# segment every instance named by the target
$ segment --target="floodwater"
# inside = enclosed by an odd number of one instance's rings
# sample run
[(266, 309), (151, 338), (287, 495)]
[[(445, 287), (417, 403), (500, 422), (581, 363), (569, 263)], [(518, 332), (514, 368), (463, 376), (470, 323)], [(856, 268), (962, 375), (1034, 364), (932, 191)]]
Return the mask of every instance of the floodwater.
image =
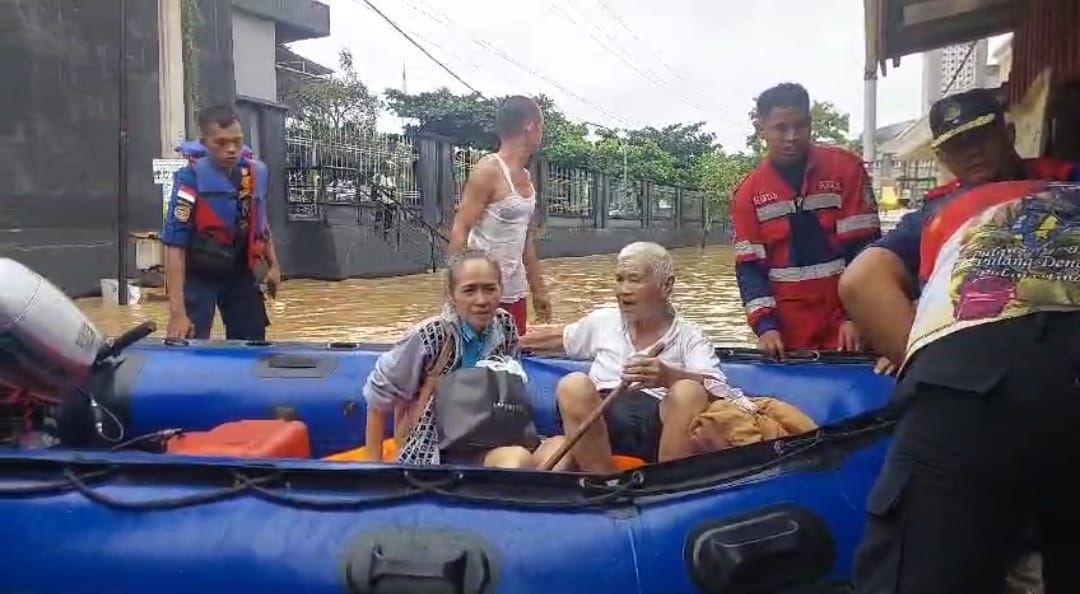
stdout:
[[(326, 342), (343, 341), (376, 343), (393, 342), (414, 323), (438, 311), (445, 297), (444, 278), (440, 272), (391, 278), (334, 282), (300, 280), (284, 282), (276, 301), (267, 302), (272, 325), (268, 328), (268, 340)], [(684, 316), (701, 324), (717, 343), (723, 345), (748, 345), (751, 337), (743, 315), (734, 274), (733, 253), (730, 246), (709, 246), (704, 249), (688, 248), (673, 250), (677, 280), (675, 294), (676, 305)], [(614, 304), (613, 291), (614, 254), (545, 260), (543, 264), (550, 292), (555, 323), (568, 323), (602, 305)], [(161, 336), (168, 318), (167, 305), (159, 294), (147, 299), (144, 289), (144, 302), (126, 307), (103, 303), (100, 298), (79, 300), (79, 305), (105, 334), (115, 335), (147, 319), (156, 320)], [(223, 328), (217, 318), (212, 336), (223, 337)]]

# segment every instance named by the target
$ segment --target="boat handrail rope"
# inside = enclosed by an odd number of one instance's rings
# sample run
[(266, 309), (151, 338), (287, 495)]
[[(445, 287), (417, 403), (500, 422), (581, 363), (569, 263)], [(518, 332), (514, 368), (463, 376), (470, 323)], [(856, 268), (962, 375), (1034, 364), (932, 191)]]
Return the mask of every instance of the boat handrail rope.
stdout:
[[(127, 511), (165, 511), (216, 503), (243, 496), (253, 496), (266, 501), (295, 508), (330, 511), (353, 510), (397, 503), (424, 496), (437, 496), (464, 503), (538, 509), (580, 509), (631, 502), (643, 497), (690, 493), (700, 489), (713, 489), (736, 484), (777, 468), (824, 444), (876, 435), (891, 426), (892, 420), (876, 420), (857, 428), (831, 432), (826, 427), (809, 434), (776, 440), (770, 448), (774, 455), (764, 460), (719, 473), (712, 471), (676, 482), (658, 480), (649, 485), (649, 467), (610, 476), (585, 476), (576, 478), (577, 492), (570, 496), (556, 499), (548, 495), (527, 499), (508, 493), (490, 494), (490, 478), (478, 483), (488, 493), (464, 492), (456, 489), (464, 484), (469, 473), (455, 468), (416, 469), (388, 467), (389, 471), (396, 471), (408, 486), (404, 489), (393, 487), (393, 493), (356, 497), (304, 496), (291, 492), (297, 482), (293, 474), (305, 474), (311, 470), (256, 469), (222, 465), (201, 465), (200, 470), (222, 470), (231, 480), (232, 484), (222, 488), (175, 497), (133, 500), (106, 494), (92, 484), (124, 474), (125, 465), (83, 461), (62, 466), (62, 478), (11, 486), (0, 486), (0, 499), (56, 495), (73, 491), (100, 505)], [(96, 468), (76, 473), (75, 466)], [(551, 473), (553, 477), (565, 480), (559, 473)], [(534, 493), (538, 490), (531, 485), (528, 492)]]

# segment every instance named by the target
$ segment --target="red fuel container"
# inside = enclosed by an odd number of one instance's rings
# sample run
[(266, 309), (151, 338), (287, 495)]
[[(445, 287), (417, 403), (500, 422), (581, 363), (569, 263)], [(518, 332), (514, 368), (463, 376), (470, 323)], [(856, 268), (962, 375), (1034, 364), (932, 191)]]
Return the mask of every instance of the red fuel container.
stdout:
[(311, 458), (311, 453), (309, 433), (305, 424), (299, 421), (273, 420), (244, 420), (222, 424), (208, 431), (183, 433), (172, 438), (167, 442), (166, 453), (179, 455), (254, 458)]

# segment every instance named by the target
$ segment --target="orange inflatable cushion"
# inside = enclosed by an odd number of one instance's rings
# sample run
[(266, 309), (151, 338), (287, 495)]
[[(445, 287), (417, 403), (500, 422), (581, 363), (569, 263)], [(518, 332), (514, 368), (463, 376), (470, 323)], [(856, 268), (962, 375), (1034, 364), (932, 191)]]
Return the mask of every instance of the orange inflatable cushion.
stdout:
[[(357, 448), (328, 456), (321, 459), (325, 461), (344, 462), (356, 462), (371, 461), (366, 446)], [(613, 455), (612, 459), (615, 466), (618, 471), (634, 470), (645, 465), (645, 461), (639, 458), (629, 456)], [(398, 451), (396, 441), (391, 438), (382, 441), (383, 455), (383, 461), (392, 461), (396, 459)]]
[(618, 471), (623, 471), (634, 470), (646, 465), (645, 460), (636, 457), (619, 455), (613, 455), (612, 459), (615, 466)]
[[(366, 445), (355, 449), (345, 451), (322, 458), (323, 461), (346, 462), (363, 462), (371, 460)], [(390, 462), (396, 460), (398, 453), (396, 439), (390, 438), (382, 441), (382, 449), (383, 453), (382, 460)]]
[(180, 455), (253, 458), (311, 458), (311, 451), (309, 433), (305, 424), (299, 421), (275, 420), (245, 420), (225, 423), (205, 432), (186, 432), (169, 439), (166, 448), (167, 453)]

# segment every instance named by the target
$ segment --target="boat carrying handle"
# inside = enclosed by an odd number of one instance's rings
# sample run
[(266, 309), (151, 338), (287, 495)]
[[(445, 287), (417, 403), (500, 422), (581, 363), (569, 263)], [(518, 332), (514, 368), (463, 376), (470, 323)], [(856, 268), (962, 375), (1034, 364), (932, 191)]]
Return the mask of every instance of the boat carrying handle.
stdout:
[(487, 554), (479, 544), (454, 534), (416, 530), (387, 532), (375, 535), (369, 535), (354, 547), (347, 563), (346, 578), (352, 594), (485, 594), (493, 582), (492, 568)]
[(780, 590), (796, 584), (817, 582), (827, 576), (835, 562), (835, 547), (827, 525), (810, 510), (787, 504), (759, 510), (746, 516), (704, 524), (692, 532), (686, 544), (685, 555), (691, 574), (701, 591), (713, 594), (744, 594)]
[(452, 585), (455, 593), (461, 592), (467, 560), (467, 553), (461, 550), (453, 559), (404, 559), (388, 557), (381, 549), (376, 549), (372, 554), (372, 562), (370, 571), (369, 582), (376, 583), (385, 578), (412, 578), (440, 580)]

